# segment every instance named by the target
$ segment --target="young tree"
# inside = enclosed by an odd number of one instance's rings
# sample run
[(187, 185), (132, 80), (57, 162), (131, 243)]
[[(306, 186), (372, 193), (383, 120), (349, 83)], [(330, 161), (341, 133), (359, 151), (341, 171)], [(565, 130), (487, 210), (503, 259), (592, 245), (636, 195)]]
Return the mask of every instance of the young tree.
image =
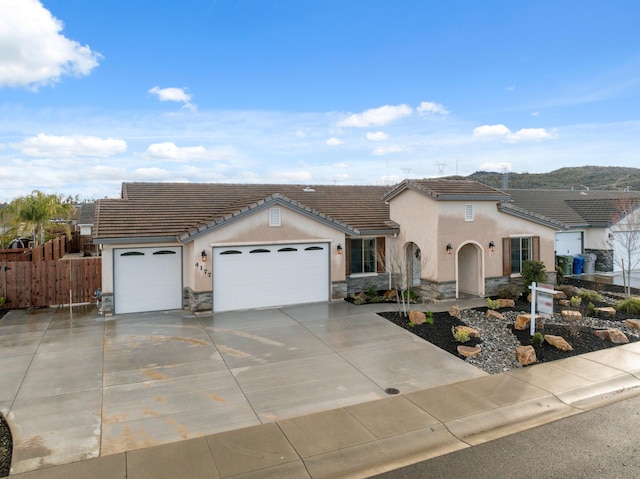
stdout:
[(409, 313), (413, 278), (413, 268), (418, 262), (420, 265), (420, 270), (424, 269), (428, 263), (427, 258), (418, 251), (420, 256), (417, 257), (415, 262), (413, 258), (414, 253), (413, 249), (407, 250), (406, 244), (402, 244), (401, 240), (391, 242), (385, 261), (391, 277), (392, 288), (395, 290), (397, 303), (401, 314), (406, 317)]
[(73, 210), (73, 205), (67, 203), (63, 203), (61, 197), (54, 194), (47, 195), (35, 189), (31, 194), (14, 199), (8, 206), (0, 211), (0, 215), (3, 220), (7, 218), (12, 225), (26, 229), (32, 235), (35, 246), (36, 245), (45, 243), (45, 226), (52, 220), (60, 218), (68, 218)]
[(616, 264), (621, 267), (623, 277), (625, 293), (627, 299), (631, 294), (631, 287), (630, 282), (631, 276), (631, 272), (640, 266), (640, 200), (623, 196), (615, 201), (615, 212), (612, 219), (610, 240), (611, 246), (614, 251), (613, 259)]

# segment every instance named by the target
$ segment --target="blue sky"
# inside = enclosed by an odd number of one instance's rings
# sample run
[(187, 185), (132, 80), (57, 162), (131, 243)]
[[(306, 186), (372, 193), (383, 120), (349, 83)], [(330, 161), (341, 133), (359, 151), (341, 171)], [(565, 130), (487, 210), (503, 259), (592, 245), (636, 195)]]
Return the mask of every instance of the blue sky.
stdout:
[(185, 0), (178, 2), (103, 0), (0, 0), (0, 202), (38, 190), (85, 198), (118, 197), (122, 181), (257, 182), (363, 184), (392, 184), (404, 178), (470, 174), (476, 171), (548, 172), (564, 166), (640, 166), (640, 36), (637, 32), (640, 5), (637, 1), (547, 0), (430, 1), (324, 0)]

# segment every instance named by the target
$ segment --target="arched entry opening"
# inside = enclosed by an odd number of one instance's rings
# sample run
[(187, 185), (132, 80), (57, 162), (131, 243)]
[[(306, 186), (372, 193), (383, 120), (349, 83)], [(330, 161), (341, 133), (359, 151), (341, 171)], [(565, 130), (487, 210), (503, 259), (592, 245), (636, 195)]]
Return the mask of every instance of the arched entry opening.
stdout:
[(407, 274), (406, 272), (409, 287), (420, 286), (421, 282), (421, 274), (422, 258), (421, 251), (417, 244), (410, 242), (405, 245), (405, 250), (406, 258), (405, 263), (407, 266)]
[(485, 291), (484, 284), (484, 268), (483, 251), (479, 244), (473, 242), (469, 242), (460, 247), (457, 253), (456, 284), (456, 297), (467, 296), (484, 296)]

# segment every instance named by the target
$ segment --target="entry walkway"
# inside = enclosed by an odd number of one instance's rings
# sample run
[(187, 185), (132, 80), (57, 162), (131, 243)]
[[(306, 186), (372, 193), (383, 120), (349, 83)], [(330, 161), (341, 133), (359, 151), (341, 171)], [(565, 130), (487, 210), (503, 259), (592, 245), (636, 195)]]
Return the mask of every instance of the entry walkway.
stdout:
[(385, 388), (396, 388), (404, 394), (486, 374), (376, 315), (385, 305), (355, 306), (344, 301), (271, 309), (197, 316), (187, 311), (175, 311), (122, 315), (104, 319), (93, 305), (70, 308), (10, 311), (0, 322), (0, 408), (11, 426), (14, 439), (12, 473), (21, 472), (190, 439), (386, 398)]

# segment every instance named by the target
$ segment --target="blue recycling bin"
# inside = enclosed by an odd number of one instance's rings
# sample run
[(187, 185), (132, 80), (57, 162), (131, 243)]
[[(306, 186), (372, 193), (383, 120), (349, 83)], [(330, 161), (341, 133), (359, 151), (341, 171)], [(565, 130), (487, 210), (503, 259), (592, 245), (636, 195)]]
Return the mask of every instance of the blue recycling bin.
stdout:
[(575, 256), (573, 262), (573, 274), (582, 274), (584, 262), (584, 257), (579, 256)]

